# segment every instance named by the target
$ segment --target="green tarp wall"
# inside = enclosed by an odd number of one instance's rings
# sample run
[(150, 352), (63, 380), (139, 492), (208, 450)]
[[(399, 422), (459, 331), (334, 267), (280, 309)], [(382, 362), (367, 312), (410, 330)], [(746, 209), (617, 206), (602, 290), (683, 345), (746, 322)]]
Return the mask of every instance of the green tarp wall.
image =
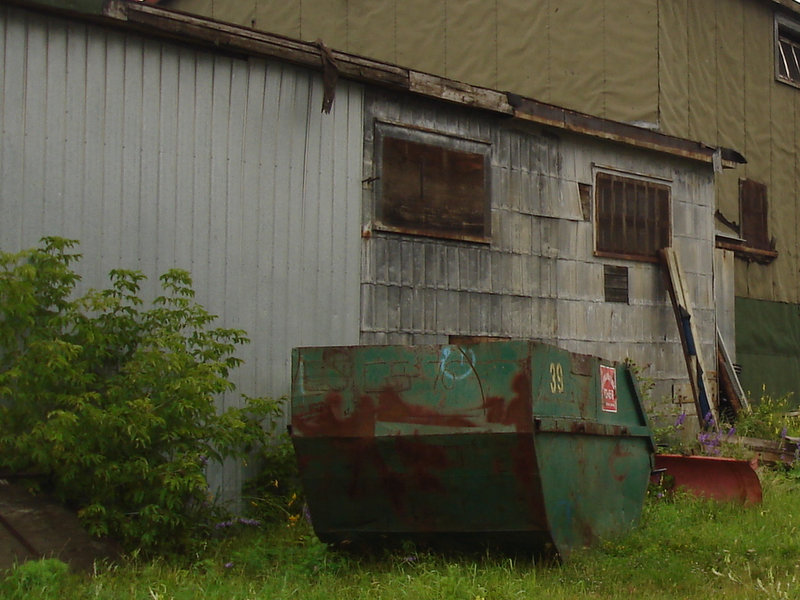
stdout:
[(800, 305), (736, 297), (735, 305), (737, 362), (742, 365), (741, 383), (750, 397), (757, 400), (761, 394), (762, 386), (766, 386), (766, 392), (774, 397), (789, 393), (793, 393), (789, 403), (794, 406), (800, 406)]

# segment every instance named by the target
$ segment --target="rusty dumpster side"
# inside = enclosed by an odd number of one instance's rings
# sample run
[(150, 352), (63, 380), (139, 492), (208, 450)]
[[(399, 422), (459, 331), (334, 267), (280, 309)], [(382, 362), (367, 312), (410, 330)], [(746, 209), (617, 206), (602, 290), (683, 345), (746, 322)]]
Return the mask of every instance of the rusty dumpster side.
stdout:
[(457, 536), (480, 540), (506, 541), (566, 555), (573, 549), (627, 529), (639, 519), (652, 464), (653, 442), (633, 376), (626, 366), (528, 341), (510, 341), (468, 345), (299, 348), (293, 352), (292, 436), (315, 530), (323, 541), (333, 542), (394, 536), (410, 537)]

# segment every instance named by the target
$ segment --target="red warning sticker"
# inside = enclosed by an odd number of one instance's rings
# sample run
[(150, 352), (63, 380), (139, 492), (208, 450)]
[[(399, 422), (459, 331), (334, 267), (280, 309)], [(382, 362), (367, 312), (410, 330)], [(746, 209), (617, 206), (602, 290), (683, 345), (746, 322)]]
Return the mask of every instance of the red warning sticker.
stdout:
[(616, 369), (610, 366), (600, 365), (600, 377), (602, 404), (602, 411), (617, 413), (617, 396), (616, 373)]

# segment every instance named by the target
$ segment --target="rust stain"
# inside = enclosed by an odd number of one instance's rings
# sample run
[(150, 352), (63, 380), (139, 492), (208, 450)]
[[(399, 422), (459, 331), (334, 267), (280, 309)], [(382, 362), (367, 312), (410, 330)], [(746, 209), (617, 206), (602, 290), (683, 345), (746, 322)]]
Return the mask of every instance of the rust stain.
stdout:
[(397, 461), (388, 461), (379, 448), (379, 441), (374, 438), (348, 440), (343, 444), (335, 446), (337, 451), (349, 457), (348, 463), (352, 466), (347, 491), (348, 496), (354, 500), (376, 494), (388, 500), (394, 514), (424, 530), (423, 516), (413, 507), (421, 498), (420, 493), (436, 493), (445, 494), (447, 490), (441, 481), (440, 472), (447, 470), (451, 465), (445, 448), (422, 440), (417, 436), (407, 438), (394, 436), (391, 443), (392, 452), (387, 455), (396, 457)]
[(515, 394), (507, 403), (504, 398), (496, 396), (487, 397), (483, 403), (483, 408), (486, 412), (486, 419), (488, 423), (496, 423), (505, 425), (514, 426), (517, 432), (532, 432), (531, 382), (529, 373), (523, 371), (516, 375), (512, 383), (512, 389)]
[(450, 465), (446, 449), (441, 446), (424, 442), (414, 438), (398, 438), (394, 441), (397, 454), (407, 471), (406, 476), (411, 488), (428, 492), (442, 492), (446, 491), (439, 478), (433, 474), (433, 471), (441, 471), (447, 469)]
[(546, 529), (546, 512), (544, 508), (544, 500), (540, 484), (538, 467), (532, 435), (520, 435), (511, 453), (511, 465), (516, 486), (516, 498), (512, 500), (528, 507), (528, 516), (532, 523), (536, 523), (540, 529)]
[(331, 392), (326, 395), (324, 402), (316, 406), (314, 410), (300, 414), (292, 414), (292, 426), (299, 434), (306, 436), (313, 436), (334, 435), (340, 437), (370, 437), (374, 435), (374, 427), (376, 410), (372, 398), (366, 395), (361, 397), (350, 414), (345, 414), (343, 397), (337, 392)]
[(454, 414), (444, 414), (425, 406), (416, 405), (405, 402), (397, 391), (391, 388), (385, 388), (380, 392), (377, 413), (377, 420), (384, 422), (404, 423), (424, 425), (431, 425), (449, 427), (474, 427), (475, 425), (472, 420), (462, 415)]
[(618, 473), (616, 467), (616, 462), (620, 459), (632, 456), (631, 452), (622, 449), (621, 443), (617, 442), (614, 447), (614, 449), (610, 456), (608, 461), (609, 471), (614, 479), (619, 482), (623, 482), (628, 476), (628, 472), (627, 468), (624, 472)]

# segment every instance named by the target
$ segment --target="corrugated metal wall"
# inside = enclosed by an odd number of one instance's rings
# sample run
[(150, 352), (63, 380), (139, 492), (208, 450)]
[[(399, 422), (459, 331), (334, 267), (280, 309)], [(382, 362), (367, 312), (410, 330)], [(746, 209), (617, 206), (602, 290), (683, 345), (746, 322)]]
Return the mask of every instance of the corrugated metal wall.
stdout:
[[(159, 274), (174, 266), (192, 271), (199, 302), (221, 317), (221, 325), (246, 329), (253, 342), (238, 353), (246, 362), (235, 376), (241, 391), (251, 395), (283, 395), (290, 389), (290, 349), (296, 345), (358, 343), (359, 322), (360, 228), (363, 101), (360, 86), (340, 83), (331, 115), (321, 114), (322, 86), (318, 75), (282, 64), (245, 60), (0, 6), (0, 125), (3, 134), (0, 161), (0, 246), (5, 252), (33, 246), (42, 235), (58, 235), (81, 240), (83, 286), (105, 287), (107, 271), (116, 267), (140, 269), (151, 279), (145, 293), (152, 296)], [(240, 474), (231, 468), (220, 483), (229, 495), (238, 488)]]
[[(630, 357), (658, 382), (651, 409), (659, 413), (680, 410), (660, 402), (672, 392), (672, 384), (687, 381), (686, 368), (671, 306), (658, 264), (595, 257), (592, 216), (583, 214), (578, 184), (592, 185), (597, 165), (661, 178), (671, 186), (673, 246), (678, 250), (693, 304), (703, 353), (713, 365), (715, 354), (715, 318), (713, 293), (714, 177), (708, 166), (579, 136), (533, 127), (518, 130), (508, 127), (508, 121), (471, 111), (398, 96), (368, 93), (366, 110), (365, 175), (375, 175), (374, 122), (393, 122), (491, 143), (491, 192), (492, 240), (488, 245), (416, 237), (373, 231), (364, 248), (362, 338), (365, 343), (447, 343), (450, 335), (532, 338), (554, 343), (570, 350), (620, 360)], [(603, 275), (605, 264), (629, 267), (629, 304), (605, 302)], [(370, 224), (375, 200), (372, 188), (364, 194), (364, 223)]]

